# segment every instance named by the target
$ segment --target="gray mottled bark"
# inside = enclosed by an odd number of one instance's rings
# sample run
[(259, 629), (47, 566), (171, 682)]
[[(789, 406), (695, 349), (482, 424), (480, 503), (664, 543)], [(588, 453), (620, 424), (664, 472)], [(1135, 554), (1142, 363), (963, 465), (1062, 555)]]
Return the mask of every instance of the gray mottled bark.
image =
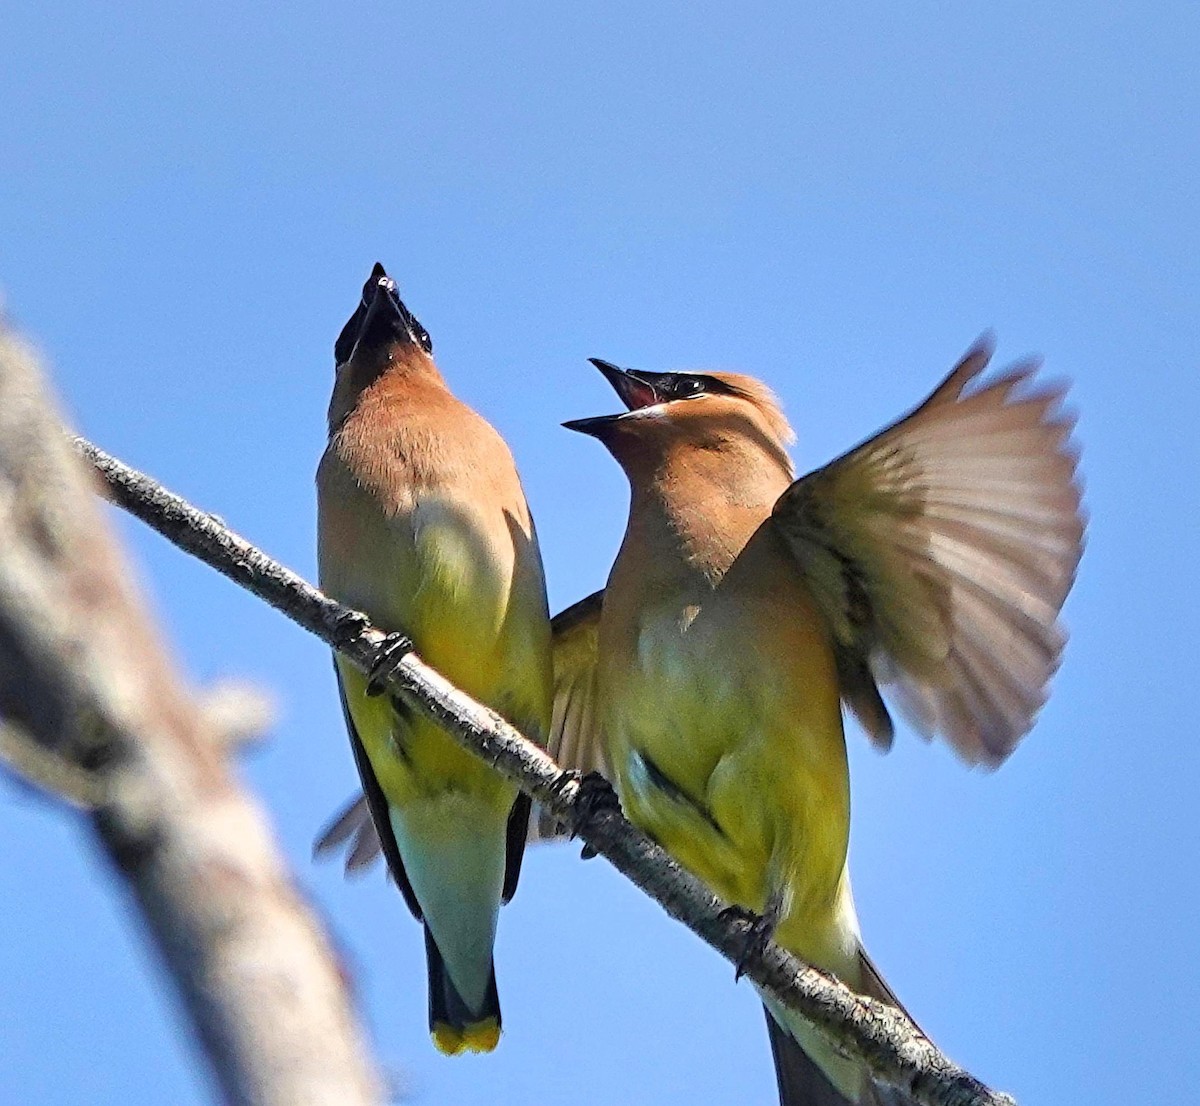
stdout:
[(330, 943), (297, 889), (258, 805), (239, 787), (224, 756), (239, 727), (185, 689), (134, 585), (94, 494), (94, 476), (70, 446), (30, 353), (0, 322), (0, 728), (0, 756), (44, 789), (81, 808), (100, 848), (129, 888), (210, 1065), (222, 1101), (243, 1106), (367, 1106), (385, 1099)]

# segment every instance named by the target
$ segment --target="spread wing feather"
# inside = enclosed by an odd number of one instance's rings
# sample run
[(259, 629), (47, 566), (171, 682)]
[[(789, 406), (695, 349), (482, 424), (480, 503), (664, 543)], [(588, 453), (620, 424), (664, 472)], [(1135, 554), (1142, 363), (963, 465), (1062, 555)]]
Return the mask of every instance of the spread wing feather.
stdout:
[(889, 746), (893, 728), (878, 692), (880, 685), (923, 734), (942, 734), (967, 762), (998, 765), (1031, 727), (1066, 642), (1057, 617), (1076, 574), (1084, 530), (1071, 418), (1061, 412), (1062, 389), (1036, 383), (1037, 362), (1024, 362), (980, 385), (977, 380), (991, 359), (991, 342), (978, 342), (921, 406), (837, 460), (793, 483), (774, 507), (774, 523), (805, 576), (832, 632), (844, 698), (879, 746)]
[[(596, 725), (596, 701), (595, 686), (598, 652), (599, 626), (604, 591), (597, 591), (564, 610), (552, 620), (554, 684), (553, 709), (546, 751), (563, 767), (584, 773), (597, 770), (611, 779), (612, 774), (607, 763), (600, 734)], [(530, 840), (550, 840), (563, 835), (566, 829), (539, 808), (531, 825)]]

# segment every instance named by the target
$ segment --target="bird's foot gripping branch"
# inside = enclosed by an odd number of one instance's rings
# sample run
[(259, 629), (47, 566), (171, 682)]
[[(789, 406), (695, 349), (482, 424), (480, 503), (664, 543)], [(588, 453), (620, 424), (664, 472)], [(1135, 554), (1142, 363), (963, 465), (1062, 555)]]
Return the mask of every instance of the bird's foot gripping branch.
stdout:
[(582, 859), (591, 859), (598, 855), (597, 851), (586, 839), (597, 831), (598, 825), (609, 814), (621, 816), (620, 800), (610, 782), (599, 772), (593, 771), (582, 775), (579, 780), (573, 803), (574, 817), (571, 823), (571, 837), (584, 837), (585, 841), (581, 854)]
[(369, 670), (366, 694), (371, 697), (377, 697), (386, 689), (388, 677), (396, 670), (402, 658), (414, 650), (415, 646), (411, 638), (401, 633), (388, 633), (378, 649), (378, 657)]

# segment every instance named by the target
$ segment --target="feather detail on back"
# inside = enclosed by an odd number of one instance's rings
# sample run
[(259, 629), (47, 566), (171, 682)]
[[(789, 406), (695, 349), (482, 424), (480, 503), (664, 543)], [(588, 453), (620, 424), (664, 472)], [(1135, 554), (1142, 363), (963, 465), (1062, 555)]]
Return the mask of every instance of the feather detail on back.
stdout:
[(1022, 363), (979, 387), (967, 388), (989, 363), (992, 345), (986, 339), (977, 344), (920, 407), (850, 452), (792, 484), (772, 512), (778, 531), (800, 566), (832, 631), (844, 697), (881, 747), (890, 744), (891, 725), (874, 684), (882, 684), (923, 734), (943, 734), (967, 762), (997, 765), (1013, 750), (1046, 698), (1048, 680), (1058, 666), (1066, 636), (1056, 621), (1080, 559), (1084, 526), (1076, 477), (1077, 451), (1069, 440), (1074, 421), (1059, 411), (1064, 389), (1034, 385), (1037, 362)]

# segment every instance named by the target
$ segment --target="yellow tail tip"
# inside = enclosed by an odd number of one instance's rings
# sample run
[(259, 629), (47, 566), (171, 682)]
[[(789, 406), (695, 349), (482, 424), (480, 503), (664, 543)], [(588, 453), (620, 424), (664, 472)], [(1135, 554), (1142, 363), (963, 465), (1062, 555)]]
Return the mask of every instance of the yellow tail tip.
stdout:
[(486, 1053), (494, 1050), (498, 1043), (501, 1031), (498, 1020), (492, 1017), (459, 1029), (442, 1022), (436, 1023), (430, 1032), (435, 1046), (442, 1054), (454, 1056), (466, 1052)]

